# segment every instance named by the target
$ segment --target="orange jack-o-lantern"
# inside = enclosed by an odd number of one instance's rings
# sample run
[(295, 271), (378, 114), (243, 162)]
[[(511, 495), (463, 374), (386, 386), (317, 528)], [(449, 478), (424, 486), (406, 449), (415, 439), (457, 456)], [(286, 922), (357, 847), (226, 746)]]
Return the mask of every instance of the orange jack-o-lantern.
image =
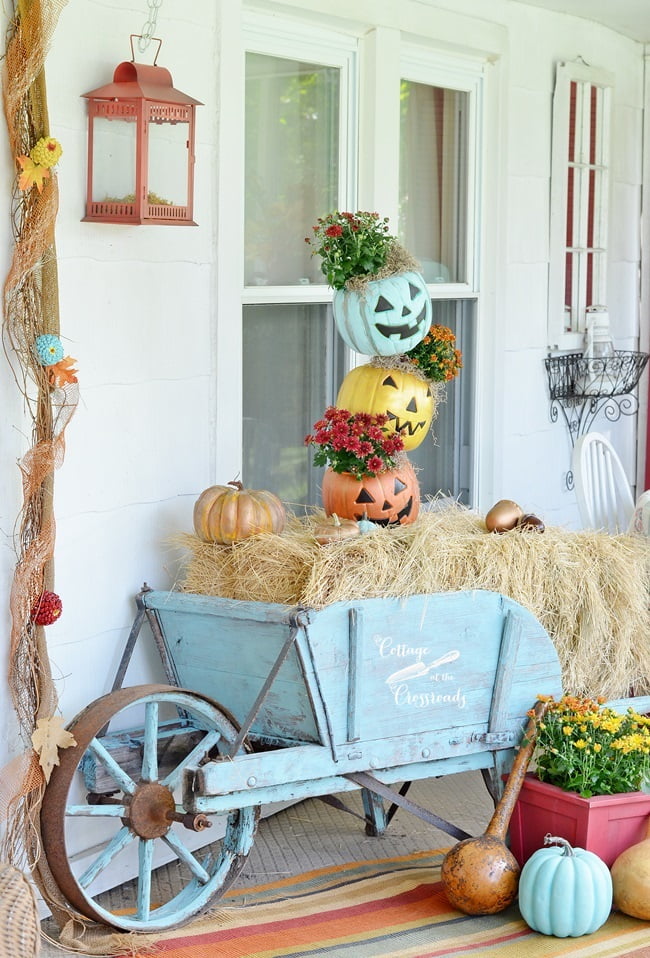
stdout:
[(431, 425), (435, 409), (435, 402), (430, 383), (404, 370), (383, 368), (371, 365), (362, 365), (351, 370), (344, 379), (338, 394), (336, 405), (353, 413), (366, 412), (372, 415), (385, 414), (389, 420), (384, 428), (393, 432), (400, 432), (406, 451), (417, 448), (425, 438)]
[(350, 473), (336, 473), (330, 468), (324, 474), (322, 488), (322, 501), (326, 513), (357, 520), (365, 518), (379, 525), (410, 524), (417, 518), (420, 506), (420, 493), (416, 473), (406, 458), (397, 468), (359, 480)]

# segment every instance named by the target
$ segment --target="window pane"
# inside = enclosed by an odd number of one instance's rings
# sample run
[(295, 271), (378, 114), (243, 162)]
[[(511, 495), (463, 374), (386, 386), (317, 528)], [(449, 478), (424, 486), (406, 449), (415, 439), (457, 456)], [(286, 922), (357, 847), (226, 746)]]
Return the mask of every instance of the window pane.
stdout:
[(303, 443), (314, 422), (321, 418), (326, 406), (334, 401), (342, 375), (344, 346), (339, 336), (334, 334), (331, 307), (323, 305), (257, 305), (244, 307), (243, 330), (243, 400), (244, 414), (243, 435), (244, 457), (243, 480), (248, 487), (270, 489), (286, 502), (320, 504), (320, 483), (323, 470), (311, 468), (312, 453)]
[(475, 303), (471, 301), (434, 301), (432, 322), (449, 327), (456, 336), (457, 344), (463, 354), (463, 367), (458, 377), (444, 386), (444, 401), (439, 404), (436, 418), (433, 423), (433, 435), (426, 438), (417, 449), (408, 453), (409, 458), (416, 468), (423, 499), (441, 492), (468, 505), (472, 503), (473, 494), (470, 477), (470, 463), (472, 459), (472, 407), (474, 368), (474, 329)]
[(565, 331), (579, 331), (584, 328), (586, 308), (592, 305), (603, 305), (606, 301), (607, 194), (608, 184), (606, 130), (607, 124), (608, 95), (606, 89), (585, 81), (572, 81), (569, 85), (567, 190), (566, 195), (566, 251), (565, 255), (564, 296)]
[(310, 256), (310, 248), (304, 241), (318, 217), (337, 207), (339, 171), (339, 69), (265, 55), (248, 53), (246, 59), (245, 190), (245, 285), (305, 285), (310, 282), (325, 283), (318, 258)]
[(401, 84), (400, 201), (399, 231), (405, 246), (420, 263), (427, 283), (467, 281), (466, 244), (468, 93), (403, 80)]

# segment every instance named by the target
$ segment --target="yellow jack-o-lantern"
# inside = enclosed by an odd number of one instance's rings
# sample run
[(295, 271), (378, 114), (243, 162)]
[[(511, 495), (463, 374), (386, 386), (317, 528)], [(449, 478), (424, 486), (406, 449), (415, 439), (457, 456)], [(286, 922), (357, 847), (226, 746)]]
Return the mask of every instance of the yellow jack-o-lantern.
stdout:
[(429, 431), (435, 410), (435, 402), (430, 383), (404, 370), (383, 368), (371, 365), (362, 365), (351, 370), (346, 376), (339, 391), (336, 404), (339, 409), (348, 409), (351, 413), (366, 412), (372, 415), (385, 414), (389, 420), (384, 428), (401, 434), (406, 451), (419, 447)]

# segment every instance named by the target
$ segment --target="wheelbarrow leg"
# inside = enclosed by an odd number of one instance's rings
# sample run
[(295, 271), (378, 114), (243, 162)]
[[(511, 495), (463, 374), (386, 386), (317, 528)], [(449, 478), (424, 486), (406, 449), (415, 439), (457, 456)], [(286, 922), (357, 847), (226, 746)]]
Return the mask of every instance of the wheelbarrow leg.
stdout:
[[(386, 813), (382, 796), (365, 787), (361, 790), (366, 822), (366, 835), (373, 837), (382, 837), (399, 807), (394, 801)], [(399, 796), (405, 797), (412, 783), (406, 780), (399, 789)]]
[(364, 787), (361, 791), (363, 805), (366, 821), (365, 831), (366, 835), (374, 837), (381, 837), (385, 834), (388, 823), (388, 821), (382, 798), (377, 794)]

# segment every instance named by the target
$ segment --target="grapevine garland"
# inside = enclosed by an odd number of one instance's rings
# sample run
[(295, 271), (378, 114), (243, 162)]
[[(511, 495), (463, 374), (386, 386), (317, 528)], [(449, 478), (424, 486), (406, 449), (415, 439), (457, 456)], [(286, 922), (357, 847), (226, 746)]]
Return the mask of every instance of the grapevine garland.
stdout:
[(63, 604), (52, 588), (55, 529), (53, 510), (53, 474), (64, 458), (64, 433), (78, 403), (78, 385), (72, 359), (65, 356), (59, 337), (58, 281), (53, 228), (58, 208), (58, 188), (54, 167), (62, 152), (61, 145), (49, 135), (44, 70), (46, 53), (60, 14), (68, 0), (15, 0), (2, 69), (2, 94), (10, 151), (16, 159), (16, 176), (12, 199), (13, 258), (3, 288), (3, 347), (31, 424), (31, 446), (19, 462), (23, 492), (22, 506), (15, 525), (14, 542), (17, 559), (10, 596), (11, 627), (8, 683), (24, 751), (3, 769), (0, 793), (0, 816), (6, 818), (2, 857), (19, 868), (41, 868), (38, 813), (46, 779), (32, 735), (53, 719), (58, 701), (52, 678), (44, 627), (59, 618)]

